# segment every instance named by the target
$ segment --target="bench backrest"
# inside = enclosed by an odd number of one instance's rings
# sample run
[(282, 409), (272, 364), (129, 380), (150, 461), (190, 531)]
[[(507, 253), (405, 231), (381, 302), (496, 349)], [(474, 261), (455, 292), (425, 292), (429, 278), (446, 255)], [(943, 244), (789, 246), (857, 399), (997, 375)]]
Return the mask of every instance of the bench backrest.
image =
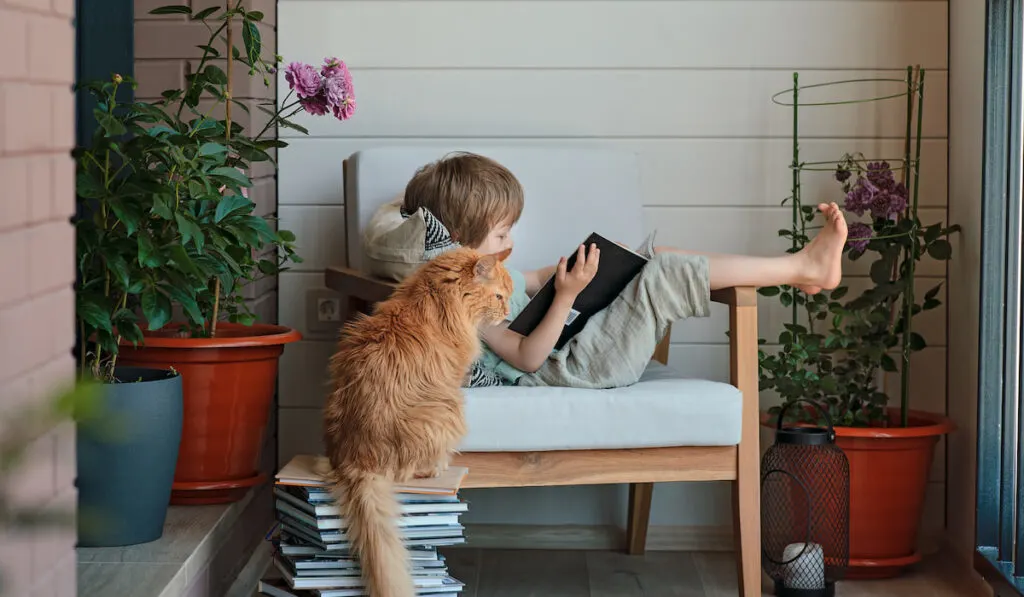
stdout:
[(355, 269), (362, 269), (362, 230), (379, 206), (401, 195), (408, 181), (419, 167), (452, 151), (470, 151), (491, 157), (509, 168), (524, 186), (525, 206), (521, 219), (513, 231), (515, 246), (508, 265), (522, 270), (553, 264), (560, 255), (567, 255), (593, 231), (634, 248), (644, 240), (644, 226), (637, 160), (633, 153), (618, 150), (570, 147), (492, 146), (439, 147), (435, 146), (395, 146), (361, 150), (351, 155), (346, 163), (345, 200), (348, 264)]

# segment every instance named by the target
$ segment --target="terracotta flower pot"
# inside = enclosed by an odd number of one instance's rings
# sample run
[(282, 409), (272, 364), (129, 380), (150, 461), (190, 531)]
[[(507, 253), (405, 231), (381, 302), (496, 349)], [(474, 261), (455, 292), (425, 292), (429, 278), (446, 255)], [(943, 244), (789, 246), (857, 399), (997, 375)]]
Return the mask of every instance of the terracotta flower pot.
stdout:
[(256, 324), (249, 326), (219, 322), (215, 338), (187, 338), (178, 336), (178, 324), (172, 323), (155, 332), (144, 331), (145, 345), (137, 348), (128, 344), (121, 347), (119, 362), (127, 366), (174, 368), (181, 373), (183, 385), (183, 428), (171, 498), (171, 504), (201, 504), (228, 503), (241, 499), (249, 488), (264, 481), (265, 476), (258, 471), (260, 452), (276, 386), (279, 358), (286, 344), (302, 338), (297, 331), (283, 326)]
[[(900, 427), (900, 409), (889, 408), (890, 427), (835, 427), (837, 444), (847, 456), (850, 471), (849, 568), (844, 577), (850, 579), (877, 579), (897, 576), (907, 566), (920, 561), (922, 554), (916, 549), (923, 507), (936, 444), (940, 437), (953, 431), (955, 427), (951, 420), (942, 415), (910, 410), (907, 428)], [(767, 414), (761, 414), (762, 425), (774, 428)]]

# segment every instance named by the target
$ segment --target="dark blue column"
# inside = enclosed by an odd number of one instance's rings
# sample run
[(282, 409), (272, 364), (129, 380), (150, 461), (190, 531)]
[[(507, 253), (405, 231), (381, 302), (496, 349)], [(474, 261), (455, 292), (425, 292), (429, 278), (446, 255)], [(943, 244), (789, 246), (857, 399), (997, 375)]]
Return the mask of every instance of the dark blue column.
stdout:
[[(125, 75), (134, 75), (134, 4), (132, 0), (76, 0), (76, 81), (106, 78), (116, 72)], [(96, 127), (92, 113), (96, 102), (87, 94), (79, 93), (76, 102), (77, 127), (76, 138), (80, 145), (89, 138)], [(130, 95), (131, 89), (124, 85), (121, 89)]]

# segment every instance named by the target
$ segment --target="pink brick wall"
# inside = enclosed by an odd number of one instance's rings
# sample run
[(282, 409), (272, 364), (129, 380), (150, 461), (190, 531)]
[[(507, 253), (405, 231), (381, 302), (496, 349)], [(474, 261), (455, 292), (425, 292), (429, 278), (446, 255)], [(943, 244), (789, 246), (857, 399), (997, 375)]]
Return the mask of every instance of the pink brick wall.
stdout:
[[(70, 351), (74, 340), (74, 234), (69, 219), (74, 212), (74, 165), (69, 153), (74, 141), (74, 99), (71, 90), (74, 74), (73, 0), (0, 0), (0, 133), (0, 336), (0, 429), (5, 415), (24, 405), (39, 404), (58, 384), (73, 379), (75, 365)], [(0, 565), (5, 583), (4, 596), (75, 597), (76, 589), (75, 530), (73, 526), (62, 531), (30, 534), (0, 534)], [(57, 427), (34, 444), (10, 486), (18, 503), (37, 505), (49, 504), (73, 513), (76, 501), (74, 427), (69, 423)]]
[[(194, 13), (210, 6), (225, 6), (223, 0), (135, 0), (135, 75), (138, 82), (137, 97), (141, 99), (159, 99), (163, 90), (183, 87), (186, 69), (197, 65), (203, 51), (195, 46), (206, 43), (209, 33), (204, 24), (190, 21), (184, 15), (152, 15), (148, 12), (156, 7), (173, 4), (190, 5)], [(256, 107), (257, 100), (276, 99), (275, 81), (271, 78), (269, 87), (264, 85), (261, 77), (249, 77), (247, 67), (236, 63), (232, 75), (234, 97), (251, 107), (249, 114), (235, 106), (232, 111), (232, 119), (246, 127), (247, 134), (254, 135), (267, 123), (267, 116)], [(254, 165), (251, 175), (255, 181), (250, 197), (256, 203), (257, 215), (271, 215), (277, 212), (275, 169), (270, 162), (262, 162)], [(246, 294), (260, 322), (277, 323), (277, 279), (269, 278), (252, 285)], [(276, 0), (244, 0), (243, 5), (248, 9), (261, 11), (265, 16), (260, 28), (265, 58), (276, 53)], [(236, 29), (235, 44), (242, 49), (241, 35)], [(215, 44), (223, 56), (223, 42)]]

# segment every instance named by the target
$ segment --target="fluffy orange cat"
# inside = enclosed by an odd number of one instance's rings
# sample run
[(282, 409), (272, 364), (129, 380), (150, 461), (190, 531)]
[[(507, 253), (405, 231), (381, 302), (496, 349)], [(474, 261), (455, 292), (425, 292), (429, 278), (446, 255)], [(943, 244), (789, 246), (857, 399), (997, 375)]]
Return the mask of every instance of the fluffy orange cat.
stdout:
[(324, 409), (325, 446), (332, 466), (335, 498), (348, 525), (346, 532), (354, 553), (360, 558), (362, 572), (370, 597), (413, 597), (415, 593), (405, 548), (396, 525), (399, 509), (393, 486), (417, 476), (430, 476), (447, 467), (450, 457), (465, 434), (461, 385), (470, 367), (480, 354), (478, 326), (482, 321), (497, 322), (508, 316), (512, 281), (503, 264), (511, 250), (495, 255), (483, 255), (471, 249), (461, 248), (440, 255), (408, 276), (388, 299), (376, 305), (372, 315), (360, 317), (345, 325), (337, 350), (330, 361), (334, 389)]

